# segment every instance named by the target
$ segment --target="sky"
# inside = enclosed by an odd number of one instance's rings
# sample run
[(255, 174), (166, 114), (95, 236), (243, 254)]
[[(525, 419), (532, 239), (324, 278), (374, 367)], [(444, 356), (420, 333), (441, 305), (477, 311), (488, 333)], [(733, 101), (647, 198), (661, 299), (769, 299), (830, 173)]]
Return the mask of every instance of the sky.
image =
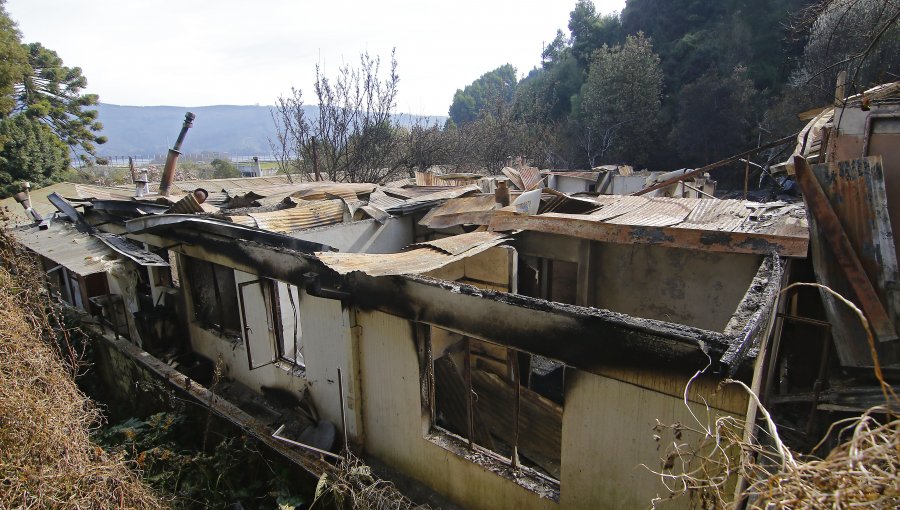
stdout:
[[(68, 67), (80, 66), (89, 83), (86, 92), (97, 93), (103, 103), (146, 106), (269, 105), (295, 87), (303, 90), (306, 103), (314, 104), (315, 64), (320, 64), (326, 76), (334, 76), (343, 63), (358, 64), (361, 51), (388, 62), (395, 47), (400, 79), (397, 112), (425, 115), (446, 115), (454, 93), (485, 73), (508, 62), (517, 68), (520, 77), (539, 64), (542, 47), (553, 39), (558, 28), (565, 29), (576, 0), (456, 0), (452, 1), (398, 0), (341, 1), (336, 0), (6, 0), (6, 10), (18, 24), (24, 42), (38, 42), (58, 53)], [(593, 0), (599, 13), (621, 11), (626, 0)]]

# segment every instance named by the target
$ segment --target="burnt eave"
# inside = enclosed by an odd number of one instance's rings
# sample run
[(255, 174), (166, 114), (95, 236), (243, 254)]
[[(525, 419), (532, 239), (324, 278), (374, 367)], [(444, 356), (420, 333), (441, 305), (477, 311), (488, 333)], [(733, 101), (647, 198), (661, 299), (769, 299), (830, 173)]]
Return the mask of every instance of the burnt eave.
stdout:
[(358, 270), (343, 276), (325, 266), (314, 254), (274, 244), (286, 236), (274, 234), (236, 242), (237, 234), (253, 229), (204, 218), (175, 218), (168, 216), (130, 220), (127, 225), (130, 234), (150, 233), (178, 244), (190, 245), (193, 254), (267, 277), (307, 287), (313, 277), (317, 286), (364, 310), (375, 310), (554, 359), (576, 368), (595, 372), (606, 366), (675, 367), (686, 372), (701, 369), (710, 364), (722, 372), (733, 373), (745, 363), (749, 349), (765, 317), (758, 315), (738, 331), (728, 334), (657, 320), (640, 318), (607, 310), (566, 304), (515, 294), (486, 290), (462, 283), (411, 275), (372, 277)]

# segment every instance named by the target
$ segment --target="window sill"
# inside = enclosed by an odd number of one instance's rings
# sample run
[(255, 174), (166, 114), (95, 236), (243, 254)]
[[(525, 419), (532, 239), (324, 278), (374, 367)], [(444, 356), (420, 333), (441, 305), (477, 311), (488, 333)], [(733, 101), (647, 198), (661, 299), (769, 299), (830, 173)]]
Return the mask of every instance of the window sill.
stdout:
[(541, 475), (529, 468), (524, 466), (514, 469), (510, 466), (510, 461), (491, 451), (475, 445), (474, 450), (470, 450), (466, 440), (452, 433), (439, 429), (433, 429), (423, 437), (433, 444), (468, 461), (473, 463), (494, 474), (507, 479), (543, 498), (559, 503), (560, 487), (559, 482)]
[(305, 366), (281, 360), (275, 362), (275, 365), (292, 376), (301, 377), (305, 379), (306, 370)]

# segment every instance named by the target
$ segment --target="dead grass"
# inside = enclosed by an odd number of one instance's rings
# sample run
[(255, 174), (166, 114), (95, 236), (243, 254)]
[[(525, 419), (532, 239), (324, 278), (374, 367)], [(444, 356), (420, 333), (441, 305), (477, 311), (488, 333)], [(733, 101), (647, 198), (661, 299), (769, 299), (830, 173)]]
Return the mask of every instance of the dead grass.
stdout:
[(430, 510), (429, 505), (418, 505), (404, 495), (390, 482), (376, 477), (369, 466), (353, 455), (345, 453), (345, 457), (331, 470), (322, 475), (317, 485), (311, 509), (328, 508), (362, 510)]
[[(798, 285), (818, 287), (835, 296), (858, 316), (866, 332), (873, 360), (874, 372), (884, 395), (884, 404), (869, 409), (861, 415), (834, 422), (823, 441), (835, 436), (838, 444), (825, 458), (801, 456), (790, 451), (783, 443), (772, 417), (749, 387), (740, 381), (726, 380), (723, 384), (739, 384), (756, 403), (762, 418), (751, 439), (745, 435), (745, 421), (729, 416), (705, 420), (695, 415), (695, 424), (656, 425), (657, 434), (668, 431), (675, 439), (668, 441), (660, 470), (651, 469), (669, 490), (668, 496), (653, 499), (653, 506), (666, 500), (687, 496), (700, 508), (735, 508), (735, 501), (747, 501), (746, 508), (764, 510), (776, 509), (861, 508), (888, 509), (900, 508), (900, 415), (896, 414), (900, 398), (884, 380), (868, 321), (855, 305), (826, 286), (810, 283), (795, 283), (782, 291)], [(692, 431), (699, 441), (681, 441), (683, 431)], [(747, 484), (735, 492), (734, 483), (740, 476)]]
[[(17, 253), (7, 233), (0, 229), (0, 508), (43, 509), (158, 509), (166, 506), (120, 458), (110, 456), (90, 440), (90, 430), (101, 422), (97, 408), (77, 387), (74, 380), (77, 358), (66, 339), (60, 316), (53, 312), (43, 287), (42, 273), (31, 258)], [(65, 339), (59, 345), (56, 341), (60, 335)]]

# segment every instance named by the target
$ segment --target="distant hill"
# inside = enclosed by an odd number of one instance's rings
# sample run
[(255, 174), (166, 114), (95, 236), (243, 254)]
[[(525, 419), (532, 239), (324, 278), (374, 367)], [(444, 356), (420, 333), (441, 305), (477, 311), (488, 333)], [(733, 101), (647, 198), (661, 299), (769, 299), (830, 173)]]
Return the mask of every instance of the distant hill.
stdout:
[[(181, 150), (186, 153), (213, 152), (222, 152), (234, 155), (270, 154), (268, 139), (274, 137), (274, 126), (270, 112), (271, 106), (250, 106), (224, 105), (193, 107), (159, 106), (130, 106), (107, 104), (98, 104), (99, 120), (105, 125), (102, 133), (110, 140), (99, 148), (99, 156), (151, 156), (165, 154), (174, 142), (181, 128), (186, 112), (191, 111), (197, 116)], [(407, 125), (423, 117), (400, 115), (401, 123)], [(318, 106), (305, 106), (306, 114), (314, 119), (318, 113)], [(445, 117), (428, 117), (432, 120), (443, 124)]]

